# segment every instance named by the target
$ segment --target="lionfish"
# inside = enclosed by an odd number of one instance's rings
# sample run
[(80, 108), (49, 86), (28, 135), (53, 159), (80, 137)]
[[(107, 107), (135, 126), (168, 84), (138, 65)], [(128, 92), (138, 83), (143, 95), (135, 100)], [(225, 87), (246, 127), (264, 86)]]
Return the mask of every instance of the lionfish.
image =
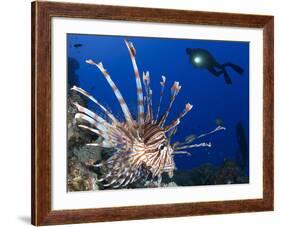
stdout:
[(104, 187), (115, 188), (124, 188), (141, 180), (150, 178), (151, 182), (155, 179), (161, 182), (161, 175), (165, 172), (172, 178), (175, 167), (174, 156), (178, 154), (183, 154), (190, 155), (188, 149), (196, 147), (211, 147), (211, 143), (191, 144), (195, 140), (226, 128), (219, 126), (212, 131), (198, 136), (193, 135), (188, 137), (182, 142), (176, 142), (171, 144), (172, 137), (176, 134), (177, 128), (181, 120), (193, 107), (190, 103), (186, 104), (182, 112), (170, 124), (166, 124), (166, 121), (176, 97), (180, 91), (181, 87), (178, 81), (174, 82), (171, 88), (170, 100), (166, 110), (160, 117), (160, 110), (166, 82), (166, 77), (162, 76), (160, 96), (156, 114), (153, 113), (152, 96), (152, 90), (150, 86), (150, 76), (148, 71), (143, 73), (142, 82), (136, 62), (136, 50), (131, 42), (125, 40), (129, 53), (134, 71), (136, 83), (137, 105), (137, 117), (134, 119), (120, 91), (106, 70), (101, 62), (97, 63), (90, 59), (85, 62), (98, 68), (112, 89), (121, 107), (125, 121), (120, 121), (94, 97), (86, 91), (79, 87), (75, 86), (70, 89), (80, 93), (89, 99), (103, 111), (104, 117), (77, 103), (74, 103), (78, 111), (75, 115), (75, 119), (83, 120), (89, 124), (76, 124), (81, 128), (88, 130), (96, 134), (102, 138), (101, 142), (87, 144), (91, 146), (98, 146), (104, 148), (113, 148), (114, 152), (108, 159), (95, 165), (97, 167), (105, 167), (102, 175), (98, 180)]

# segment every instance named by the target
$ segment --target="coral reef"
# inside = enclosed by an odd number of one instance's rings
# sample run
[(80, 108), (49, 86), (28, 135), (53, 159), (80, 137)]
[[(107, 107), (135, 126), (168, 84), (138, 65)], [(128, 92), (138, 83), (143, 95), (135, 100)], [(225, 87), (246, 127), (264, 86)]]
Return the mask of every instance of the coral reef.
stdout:
[(95, 183), (96, 175), (92, 172), (88, 171), (82, 164), (77, 157), (73, 155), (74, 156), (69, 157), (68, 160), (68, 182), (67, 180), (68, 186), (68, 191), (84, 191), (93, 190), (95, 187)]
[[(171, 180), (180, 186), (184, 186), (207, 185), (231, 184), (249, 183), (249, 178), (242, 170), (239, 165), (232, 160), (226, 160), (218, 167), (214, 166), (214, 165), (207, 163), (188, 171), (178, 171), (180, 170), (175, 171), (173, 178)], [(167, 177), (165, 180), (167, 181)]]
[(67, 98), (67, 125), (68, 129), (67, 158), (67, 171), (68, 175), (67, 177), (68, 191), (78, 191), (97, 190), (98, 188), (96, 178), (97, 180), (97, 174), (89, 169), (89, 161), (97, 161), (101, 159), (101, 150), (95, 147), (95, 148), (84, 145), (98, 139), (98, 135), (86, 133), (76, 126), (74, 118), (75, 112), (75, 107), (73, 103), (78, 101), (87, 104), (85, 100), (75, 93), (70, 91)]

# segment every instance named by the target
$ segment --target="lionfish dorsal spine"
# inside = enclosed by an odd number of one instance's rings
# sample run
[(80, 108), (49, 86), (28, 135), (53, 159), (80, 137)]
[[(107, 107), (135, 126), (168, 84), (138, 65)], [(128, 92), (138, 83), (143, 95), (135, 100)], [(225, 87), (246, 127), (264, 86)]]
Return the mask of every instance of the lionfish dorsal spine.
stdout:
[(168, 132), (174, 128), (179, 124), (181, 119), (191, 110), (193, 106), (189, 103), (188, 102), (185, 106), (184, 110), (180, 113), (178, 117), (169, 125), (168, 125), (163, 129), (167, 132)]
[(162, 81), (160, 83), (161, 86), (160, 95), (159, 101), (157, 109), (157, 113), (155, 118), (155, 122), (157, 122), (160, 111), (162, 101), (165, 88), (166, 78), (165, 76), (162, 76)]
[(169, 132), (168, 136), (168, 140), (170, 141), (172, 137), (176, 134), (177, 130), (177, 126), (173, 127), (171, 130), (167, 131)]
[(171, 92), (170, 101), (167, 109), (161, 118), (158, 124), (162, 128), (165, 123), (170, 112), (172, 106), (174, 102), (175, 98), (179, 92), (181, 88), (181, 86), (180, 86), (178, 81), (175, 81), (172, 87), (171, 88)]
[(136, 51), (133, 45), (133, 43), (126, 40), (125, 41), (126, 45), (128, 49), (133, 67), (134, 72), (136, 80), (137, 98), (138, 119), (138, 123), (139, 129), (141, 135), (143, 134), (144, 116), (144, 105), (143, 94), (142, 85), (139, 72), (136, 61), (135, 57), (136, 53)]
[(86, 60), (86, 63), (96, 66), (99, 69), (106, 79), (108, 83), (112, 89), (120, 105), (127, 123), (130, 128), (132, 129), (134, 128), (134, 124), (132, 116), (126, 103), (121, 93), (118, 88), (113, 81), (110, 76), (105, 69), (102, 64), (103, 63), (95, 63), (93, 60), (89, 59), (90, 60)]
[(147, 102), (147, 112), (145, 122), (149, 123), (152, 122), (153, 118), (152, 101), (152, 91), (150, 87), (150, 78), (149, 71), (145, 72), (143, 72), (143, 82), (145, 87)]

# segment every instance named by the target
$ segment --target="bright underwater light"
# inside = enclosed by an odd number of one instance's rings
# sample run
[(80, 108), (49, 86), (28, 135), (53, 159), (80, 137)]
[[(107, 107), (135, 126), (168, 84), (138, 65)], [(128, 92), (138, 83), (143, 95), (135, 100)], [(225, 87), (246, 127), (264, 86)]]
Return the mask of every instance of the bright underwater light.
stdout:
[(202, 62), (202, 58), (198, 56), (197, 55), (194, 59), (194, 61), (196, 64), (200, 64)]

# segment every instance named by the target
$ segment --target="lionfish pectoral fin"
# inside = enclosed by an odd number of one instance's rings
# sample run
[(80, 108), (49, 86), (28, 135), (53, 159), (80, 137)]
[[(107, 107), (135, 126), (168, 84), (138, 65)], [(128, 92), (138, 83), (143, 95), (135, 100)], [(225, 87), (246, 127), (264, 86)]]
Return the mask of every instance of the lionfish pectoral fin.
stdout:
[(186, 149), (202, 147), (210, 147), (212, 146), (211, 142), (208, 143), (204, 142), (199, 144), (195, 144), (180, 146), (175, 148), (175, 152), (173, 153), (175, 153), (179, 150)]
[[(97, 128), (98, 130), (98, 134), (107, 139), (109, 138), (108, 135), (108, 127), (106, 127), (106, 125), (101, 123), (90, 117), (82, 113), (76, 113), (75, 115), (75, 119), (81, 119), (89, 123), (93, 126)], [(96, 129), (94, 129), (85, 125), (79, 124), (78, 126), (89, 130), (96, 133), (97, 132)]]
[(103, 118), (97, 114), (86, 108), (80, 105), (76, 102), (74, 102), (73, 105), (77, 108), (79, 112), (83, 113), (89, 116), (93, 119), (100, 123), (104, 124), (108, 126), (110, 126), (110, 124)]
[(127, 123), (131, 129), (134, 129), (134, 122), (132, 116), (126, 103), (121, 93), (118, 88), (113, 81), (110, 76), (105, 69), (102, 64), (103, 63), (95, 63), (93, 60), (89, 59), (85, 61), (87, 62), (86, 63), (96, 66), (104, 76), (108, 83), (112, 89), (120, 105)]
[(98, 136), (102, 136), (103, 137), (102, 133), (98, 130), (93, 128), (89, 127), (88, 126), (79, 124), (78, 126), (79, 128), (83, 128), (88, 130), (98, 135)]
[(85, 96), (95, 103), (97, 106), (101, 108), (112, 121), (113, 122), (117, 123), (118, 121), (104, 106), (99, 103), (97, 99), (96, 99), (87, 92), (81, 88), (77, 87), (78, 86), (74, 86), (70, 89), (76, 91)]
[(103, 184), (104, 187), (108, 187), (114, 184), (117, 180), (118, 179), (115, 179), (109, 182), (110, 183)]
[(113, 148), (116, 146), (110, 142), (106, 140), (105, 140), (99, 143), (88, 143), (85, 145), (90, 146), (96, 147), (107, 148)]
[(176, 151), (172, 153), (176, 155), (179, 154), (184, 154), (188, 156), (189, 156), (193, 155), (189, 152), (187, 151)]
[(187, 148), (198, 147), (202, 146), (209, 147), (207, 146), (211, 147), (211, 143), (205, 143), (190, 145), (190, 143), (196, 140), (206, 136), (222, 130), (226, 130), (226, 128), (221, 126), (218, 126), (213, 130), (209, 132), (202, 134), (198, 136), (193, 135), (192, 139), (189, 135), (184, 142), (176, 142), (172, 145), (175, 151), (176, 150)]
[(99, 168), (102, 167), (103, 164), (101, 163), (96, 163), (98, 164), (94, 164), (91, 166)]
[(214, 133), (222, 130), (226, 130), (226, 128), (222, 126), (217, 126), (215, 129), (207, 133), (199, 135), (198, 138), (205, 137), (206, 136)]

